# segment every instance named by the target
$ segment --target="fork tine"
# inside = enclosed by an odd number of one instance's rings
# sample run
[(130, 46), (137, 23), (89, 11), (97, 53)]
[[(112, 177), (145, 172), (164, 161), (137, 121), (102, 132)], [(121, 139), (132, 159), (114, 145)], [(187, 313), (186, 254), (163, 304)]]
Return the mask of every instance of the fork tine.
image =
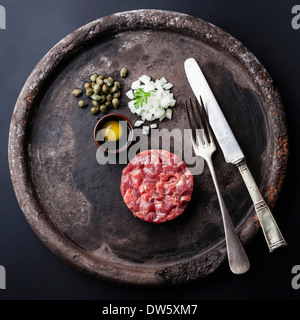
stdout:
[(196, 133), (197, 126), (196, 119), (196, 117), (195, 112), (193, 106), (191, 98), (189, 100), (190, 106), (192, 117), (193, 121), (192, 119), (193, 124), (192, 127)]
[(204, 144), (208, 144), (209, 143), (207, 137), (206, 123), (204, 117), (203, 118), (201, 107), (197, 98), (195, 98), (197, 112), (199, 116), (199, 118), (200, 126), (203, 131), (201, 133), (202, 136), (204, 141)]
[(207, 139), (207, 133), (205, 128), (207, 123), (203, 122), (203, 118), (201, 113), (199, 103), (197, 99), (195, 97), (195, 102), (196, 106), (195, 109), (197, 109), (198, 118), (200, 123), (201, 135), (198, 129), (197, 134), (197, 136), (198, 142), (203, 144), (206, 145), (209, 143)]
[[(194, 107), (193, 103), (191, 98), (189, 98), (189, 106), (188, 104), (188, 100), (185, 100), (185, 106), (187, 113), (188, 120), (190, 128), (190, 134), (192, 141), (193, 146), (196, 147), (196, 139), (199, 145), (204, 145), (202, 146), (214, 145), (213, 134), (209, 122), (207, 114), (205, 110), (203, 101), (201, 96), (199, 96), (199, 101), (195, 97), (195, 102), (196, 106)], [(199, 123), (197, 125), (197, 119)], [(201, 134), (200, 132), (201, 129)]]
[(208, 135), (209, 139), (209, 141), (212, 145), (213, 141), (213, 135), (211, 127), (209, 121), (208, 116), (205, 109), (203, 101), (201, 95), (200, 97), (200, 107), (199, 111), (201, 112), (203, 119), (204, 117), (205, 125)]
[(190, 100), (190, 104), (191, 110), (193, 121), (194, 135), (196, 138), (199, 145), (205, 144), (205, 140), (203, 140), (199, 132), (199, 130), (197, 122), (197, 118), (200, 118), (200, 130), (202, 125), (200, 113), (198, 117), (197, 117), (194, 106), (193, 105), (191, 97)]
[(192, 129), (191, 118), (190, 119), (189, 109), (187, 104), (187, 100), (185, 100), (185, 106), (187, 114), (189, 126), (191, 130)]
[[(189, 131), (192, 143), (192, 144), (195, 150), (196, 145), (195, 140), (193, 134), (193, 127), (190, 115), (190, 109), (189, 111), (187, 100), (185, 100), (185, 106), (187, 114), (187, 115), (189, 126), (190, 131)], [(191, 104), (191, 101), (190, 102)]]

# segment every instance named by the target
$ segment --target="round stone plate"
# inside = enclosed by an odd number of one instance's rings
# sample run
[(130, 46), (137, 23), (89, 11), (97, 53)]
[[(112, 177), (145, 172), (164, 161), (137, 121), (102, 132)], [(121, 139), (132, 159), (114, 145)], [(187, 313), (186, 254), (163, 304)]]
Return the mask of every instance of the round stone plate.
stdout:
[[(184, 213), (175, 220), (158, 225), (147, 223), (134, 217), (123, 202), (120, 189), (121, 174), (125, 164), (113, 164), (100, 165), (96, 160), (97, 148), (93, 139), (93, 129), (98, 119), (90, 113), (90, 107), (84, 109), (77, 106), (78, 99), (72, 95), (72, 90), (83, 85), (92, 73), (111, 75), (120, 80), (122, 87), (122, 99), (118, 111), (134, 122), (139, 119), (128, 110), (126, 93), (134, 80), (145, 73), (155, 79), (165, 76), (174, 86), (172, 90), (177, 101), (173, 111), (173, 119), (159, 122), (159, 129), (189, 128), (183, 105), (185, 99), (193, 96), (184, 72), (184, 61), (191, 56), (198, 61), (230, 125), (246, 156), (250, 168), (268, 204), (273, 208), (277, 198), (285, 175), (288, 147), (284, 113), (280, 98), (269, 75), (252, 53), (234, 38), (217, 27), (198, 18), (175, 12), (150, 10), (140, 10), (114, 14), (92, 22), (73, 32), (51, 49), (36, 67), (24, 85), (16, 104), (11, 123), (9, 139), (9, 160), (11, 176), (16, 196), (27, 221), (45, 245), (66, 262), (79, 269), (100, 278), (130, 284), (154, 285), (184, 283), (209, 274), (227, 259), (222, 220), (216, 195), (207, 166), (202, 174), (196, 175), (192, 201)], [(244, 245), (252, 238), (260, 227), (248, 193), (236, 168), (226, 163), (219, 148), (213, 159), (225, 201), (234, 224)], [(128, 77), (119, 79), (119, 70), (125, 66), (129, 71)]]

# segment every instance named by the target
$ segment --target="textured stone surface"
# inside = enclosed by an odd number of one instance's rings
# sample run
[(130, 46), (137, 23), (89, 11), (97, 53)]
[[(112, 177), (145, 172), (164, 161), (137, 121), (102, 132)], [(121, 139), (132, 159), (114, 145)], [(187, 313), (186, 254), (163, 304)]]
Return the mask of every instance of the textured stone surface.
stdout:
[[(76, 100), (70, 94), (72, 88), (81, 85), (93, 71), (116, 74), (125, 63), (131, 73), (123, 81), (123, 88), (127, 88), (134, 79), (143, 73), (157, 77), (165, 75), (175, 86), (178, 105), (172, 121), (162, 124), (168, 128), (176, 127), (184, 128), (186, 120), (183, 112), (182, 101), (192, 94), (184, 75), (183, 61), (192, 55), (199, 60), (216, 96), (246, 155), (250, 167), (265, 198), (272, 208), (275, 204), (285, 175), (288, 152), (288, 141), (285, 123), (285, 117), (279, 94), (267, 72), (248, 49), (237, 40), (213, 25), (194, 17), (167, 11), (142, 10), (120, 13), (99, 19), (75, 31), (52, 48), (36, 67), (26, 82), (17, 102), (12, 119), (9, 140), (9, 160), (12, 180), (17, 198), (27, 220), (42, 241), (55, 253), (64, 260), (79, 269), (100, 278), (126, 283), (143, 284), (173, 284), (190, 281), (213, 272), (226, 258), (226, 253), (221, 219), (216, 198), (208, 170), (195, 179), (195, 190), (201, 195), (176, 222), (157, 227), (134, 220), (126, 211), (119, 192), (119, 179), (122, 166), (100, 168), (95, 159), (96, 150), (92, 136), (93, 127), (96, 121), (87, 110), (76, 108)], [(222, 156), (218, 151), (215, 161), (225, 200), (243, 242), (247, 243), (260, 228), (246, 190), (235, 168), (224, 163)], [(120, 110), (134, 122), (134, 117), (128, 112), (124, 98)], [(115, 195), (114, 202), (108, 193)], [(104, 189), (102, 181), (107, 181)]]

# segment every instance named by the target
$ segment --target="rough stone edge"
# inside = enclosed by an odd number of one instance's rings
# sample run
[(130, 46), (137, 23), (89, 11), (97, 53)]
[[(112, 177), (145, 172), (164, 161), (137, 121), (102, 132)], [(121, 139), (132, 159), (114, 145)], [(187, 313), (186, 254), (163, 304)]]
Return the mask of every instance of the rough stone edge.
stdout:
[[(85, 43), (108, 33), (115, 33), (128, 30), (153, 28), (158, 29), (166, 29), (192, 36), (213, 45), (220, 46), (235, 58), (249, 73), (255, 79), (255, 83), (270, 103), (270, 111), (267, 118), (275, 127), (278, 138), (277, 143), (273, 141), (277, 151), (269, 168), (278, 168), (278, 174), (271, 177), (264, 188), (264, 195), (272, 208), (275, 204), (285, 176), (288, 152), (288, 140), (285, 125), (285, 116), (280, 97), (270, 76), (252, 53), (237, 40), (227, 33), (215, 26), (198, 18), (176, 12), (156, 10), (136, 10), (118, 13), (96, 20), (74, 31), (54, 46), (38, 64), (24, 85), (16, 104), (11, 123), (9, 137), (9, 164), (12, 181), (17, 198), (25, 217), (33, 229), (48, 248), (65, 261), (79, 269), (100, 278), (128, 284), (145, 284), (149, 285), (167, 283), (180, 283), (204, 276), (214, 271), (225, 257), (221, 252), (224, 245), (210, 251), (209, 256), (221, 254), (219, 262), (214, 266), (196, 268), (194, 261), (201, 263), (207, 258), (201, 256), (195, 260), (158, 268), (151, 273), (135, 268), (133, 274), (130, 266), (127, 274), (123, 274), (118, 268), (112, 269), (110, 264), (105, 262), (100, 266), (98, 261), (91, 261), (89, 257), (77, 247), (57, 232), (51, 222), (44, 216), (39, 204), (35, 201), (26, 172), (26, 157), (24, 153), (26, 126), (27, 120), (43, 82), (61, 62), (81, 49)], [(239, 231), (243, 242), (247, 241), (252, 238), (259, 228), (254, 212), (247, 219)], [(184, 276), (184, 270), (191, 272), (188, 280)]]

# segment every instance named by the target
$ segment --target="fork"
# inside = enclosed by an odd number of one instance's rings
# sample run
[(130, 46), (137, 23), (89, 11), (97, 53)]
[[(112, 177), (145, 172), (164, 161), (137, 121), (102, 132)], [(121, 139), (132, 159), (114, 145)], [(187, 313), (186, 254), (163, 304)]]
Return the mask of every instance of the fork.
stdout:
[(239, 238), (235, 230), (228, 212), (219, 187), (212, 160), (212, 154), (216, 151), (216, 147), (213, 136), (203, 102), (200, 96), (200, 106), (197, 99), (195, 99), (197, 107), (197, 112), (199, 119), (201, 130), (197, 129), (196, 114), (191, 99), (189, 99), (190, 109), (186, 100), (185, 103), (190, 129), (191, 140), (195, 154), (203, 158), (206, 162), (210, 171), (216, 191), (221, 211), (225, 234), (225, 237), (227, 249), (228, 260), (231, 271), (236, 274), (241, 274), (247, 272), (250, 266), (250, 264), (247, 256)]

